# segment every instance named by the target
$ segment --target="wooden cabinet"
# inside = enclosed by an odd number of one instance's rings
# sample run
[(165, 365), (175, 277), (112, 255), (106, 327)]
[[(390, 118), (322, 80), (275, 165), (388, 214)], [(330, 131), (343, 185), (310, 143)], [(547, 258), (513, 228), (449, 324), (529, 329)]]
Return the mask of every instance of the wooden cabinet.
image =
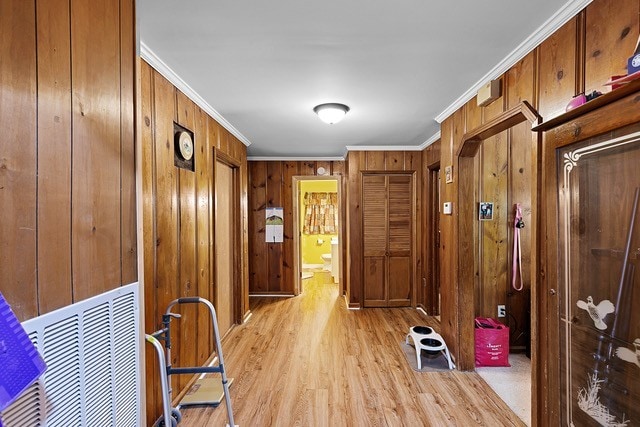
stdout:
[(362, 179), (363, 233), (364, 248), (363, 254), (364, 307), (398, 307), (411, 305), (413, 240), (413, 219), (414, 213), (413, 196), (413, 175), (407, 174), (364, 173)]
[(543, 152), (543, 190), (544, 194), (542, 232), (547, 237), (542, 248), (541, 307), (547, 314), (541, 324), (540, 338), (541, 372), (547, 372), (543, 379), (541, 396), (546, 412), (542, 420), (551, 425), (636, 425), (640, 419), (640, 409), (637, 404), (640, 394), (640, 312), (636, 309), (640, 304), (638, 257), (640, 253), (640, 177), (637, 166), (640, 162), (640, 111), (637, 106), (640, 83), (636, 82), (616, 90), (540, 126), (545, 132)]
[(640, 161), (640, 133), (636, 124), (634, 133), (623, 136), (608, 134), (564, 147), (558, 151), (559, 240), (561, 252), (558, 258), (560, 275), (558, 287), (559, 305), (560, 358), (562, 415), (563, 424), (588, 425), (595, 421), (603, 425), (625, 425), (625, 421), (634, 424), (640, 420), (640, 411), (637, 404), (640, 393), (640, 360), (637, 353), (640, 348), (640, 317), (637, 308), (640, 303), (640, 293), (635, 289), (640, 281), (640, 269), (636, 268), (640, 244), (640, 228), (637, 221), (640, 178), (636, 168)]

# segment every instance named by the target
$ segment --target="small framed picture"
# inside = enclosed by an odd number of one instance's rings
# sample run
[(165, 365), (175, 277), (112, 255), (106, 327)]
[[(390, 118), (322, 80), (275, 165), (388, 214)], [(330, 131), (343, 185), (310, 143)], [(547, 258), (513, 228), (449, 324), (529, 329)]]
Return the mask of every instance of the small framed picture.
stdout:
[(479, 220), (484, 221), (493, 219), (493, 203), (491, 202), (480, 202), (479, 207)]
[(452, 165), (447, 165), (449, 166), (445, 166), (445, 183), (452, 183), (453, 181), (453, 176)]

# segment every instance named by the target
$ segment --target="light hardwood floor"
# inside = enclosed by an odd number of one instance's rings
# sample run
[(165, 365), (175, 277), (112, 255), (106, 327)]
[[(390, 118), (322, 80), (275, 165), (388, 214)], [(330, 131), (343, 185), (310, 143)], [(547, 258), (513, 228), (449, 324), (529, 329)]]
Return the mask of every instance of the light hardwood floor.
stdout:
[[(410, 325), (438, 325), (414, 309), (368, 309), (349, 311), (335, 284), (328, 284), (328, 274), (322, 273), (304, 281), (304, 291), (299, 297), (285, 299), (251, 298), (252, 316), (247, 323), (232, 329), (223, 342), (226, 369), (234, 381), (230, 391), (236, 424), (243, 426), (354, 426), (524, 426), (522, 422), (477, 374), (454, 371), (442, 373), (417, 373), (410, 368), (399, 345)], [(182, 426), (223, 426), (226, 422), (226, 410), (223, 403), (217, 408), (184, 408)]]

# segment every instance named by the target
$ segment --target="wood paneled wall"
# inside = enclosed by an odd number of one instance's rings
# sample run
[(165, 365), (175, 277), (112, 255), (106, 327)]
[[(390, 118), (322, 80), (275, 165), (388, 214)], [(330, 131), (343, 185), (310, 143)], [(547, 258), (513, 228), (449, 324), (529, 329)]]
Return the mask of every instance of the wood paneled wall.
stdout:
[(130, 0), (69, 1), (53, 0), (3, 0), (0, 4), (0, 126), (4, 130), (0, 142), (0, 205), (3, 211), (0, 223), (0, 289), (20, 320), (26, 320), (137, 280), (136, 209), (134, 141), (134, 73), (135, 57), (134, 2)]
[[(442, 141), (441, 166), (454, 165), (454, 183), (443, 186), (442, 201), (457, 201), (459, 180), (457, 175), (475, 169), (483, 178), (477, 182), (477, 191), (498, 204), (499, 214), (491, 224), (483, 223), (483, 247), (481, 259), (490, 261), (491, 269), (485, 261), (475, 267), (476, 274), (490, 280), (489, 290), (485, 279), (482, 289), (476, 289), (476, 314), (494, 315), (497, 303), (504, 303), (510, 285), (507, 272), (511, 261), (509, 254), (513, 233), (507, 232), (508, 224), (513, 219), (512, 204), (519, 202), (525, 204), (525, 224), (534, 207), (529, 202), (538, 189), (539, 158), (531, 158), (530, 150), (523, 150), (520, 141), (531, 141), (531, 133), (526, 123), (519, 125), (485, 141), (475, 164), (465, 161), (462, 172), (456, 154), (464, 133), (470, 131), (523, 100), (529, 102), (545, 121), (562, 113), (569, 99), (580, 92), (598, 90), (605, 92), (610, 89), (603, 85), (611, 75), (626, 74), (626, 61), (633, 51), (638, 37), (638, 20), (640, 9), (640, 0), (596, 0), (515, 65), (502, 76), (502, 97), (486, 107), (478, 107), (474, 98), (453, 114), (442, 123)], [(460, 309), (468, 301), (459, 301), (460, 284), (457, 279), (458, 259), (467, 255), (458, 253), (457, 238), (459, 220), (458, 207), (454, 205), (454, 216), (441, 216), (442, 239), (441, 248), (442, 319), (443, 334), (457, 358), (460, 369), (473, 369), (473, 338), (462, 334), (458, 318)], [(528, 264), (535, 263), (536, 250), (529, 247), (525, 253), (528, 238), (525, 227), (523, 246), (523, 272)], [(513, 303), (523, 307), (523, 301)], [(495, 263), (502, 266), (496, 271)]]
[[(276, 294), (293, 295), (295, 286), (294, 267), (294, 237), (293, 176), (316, 176), (318, 168), (323, 167), (332, 176), (345, 176), (345, 162), (339, 161), (249, 161), (249, 208), (250, 216), (249, 233), (250, 237), (249, 244), (250, 261), (249, 266), (249, 289), (252, 294)], [(266, 207), (284, 207), (284, 242), (276, 244), (265, 243), (265, 211)], [(344, 201), (342, 201), (343, 211), (340, 219), (344, 225)]]
[[(356, 308), (363, 307), (363, 231), (361, 201), (362, 195), (362, 172), (369, 171), (406, 171), (415, 173), (414, 183), (416, 187), (415, 193), (416, 219), (422, 218), (422, 212), (420, 184), (422, 180), (422, 152), (418, 151), (352, 151), (348, 153), (347, 162), (348, 178), (346, 207), (347, 205), (346, 262), (346, 292), (350, 308)], [(422, 256), (420, 252), (420, 246), (422, 231), (421, 221), (416, 221), (415, 252), (413, 270), (413, 283), (418, 284), (422, 282), (420, 274), (422, 267)], [(416, 292), (411, 292), (412, 305), (416, 303)]]
[[(223, 127), (145, 62), (141, 61), (140, 84), (143, 202), (145, 332), (150, 333), (161, 328), (161, 318), (169, 303), (178, 297), (199, 296), (215, 303), (216, 287), (214, 265), (215, 234), (214, 223), (215, 190), (214, 165), (218, 157), (222, 157), (239, 169), (239, 214), (241, 237), (237, 243), (240, 247), (240, 259), (236, 267), (240, 277), (240, 293), (235, 295), (240, 312), (235, 314), (235, 321), (240, 323), (248, 312), (247, 259), (247, 166), (245, 145)], [(177, 366), (202, 366), (214, 352), (209, 313), (203, 305), (182, 305), (173, 309), (182, 315), (182, 319), (173, 321), (172, 338), (172, 363)], [(195, 149), (195, 173), (174, 166), (174, 122), (194, 132)], [(147, 397), (147, 419), (153, 422), (161, 413), (161, 392), (159, 384), (159, 370), (154, 352), (148, 349), (146, 359)], [(189, 376), (171, 376), (175, 399), (190, 382)]]

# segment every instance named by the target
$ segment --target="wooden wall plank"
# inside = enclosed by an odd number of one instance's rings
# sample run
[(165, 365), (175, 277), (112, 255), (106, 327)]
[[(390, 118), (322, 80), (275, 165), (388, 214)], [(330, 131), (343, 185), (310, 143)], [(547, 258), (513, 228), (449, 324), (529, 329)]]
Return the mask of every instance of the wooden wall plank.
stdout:
[[(178, 279), (178, 230), (179, 222), (178, 213), (179, 207), (178, 200), (177, 175), (178, 171), (174, 165), (173, 122), (175, 115), (175, 88), (163, 77), (159, 73), (154, 73), (154, 116), (156, 148), (155, 152), (156, 210), (156, 264), (155, 285), (157, 289), (156, 300), (159, 314), (164, 312), (171, 301), (179, 294)], [(172, 376), (172, 387), (178, 388), (177, 376)], [(178, 352), (172, 352), (172, 363), (177, 363)]]
[(508, 70), (505, 75), (505, 80), (508, 90), (506, 94), (507, 104), (507, 109), (517, 106), (523, 101), (528, 101), (535, 109), (535, 101), (534, 86), (535, 70), (537, 63), (537, 56), (536, 51), (532, 51)]
[(576, 78), (576, 19), (572, 19), (564, 25), (539, 46), (539, 64), (538, 68), (539, 82), (539, 101), (538, 112), (544, 121), (557, 116), (565, 111), (566, 105), (575, 94)]
[(361, 305), (363, 300), (363, 244), (362, 237), (363, 233), (361, 200), (362, 194), (360, 173), (367, 164), (366, 152), (348, 152), (348, 174), (349, 178), (348, 187), (348, 198), (347, 237), (348, 281), (347, 285), (348, 293), (348, 301), (351, 306), (357, 307)]
[[(458, 320), (458, 289), (454, 266), (452, 265), (456, 242), (453, 239), (453, 217), (449, 215), (440, 215), (441, 239), (439, 259), (441, 264), (440, 274), (441, 294), (441, 314), (442, 334), (452, 353), (458, 358), (459, 353)], [(448, 165), (453, 165), (453, 117), (448, 117), (441, 125), (441, 172)], [(453, 203), (454, 214), (458, 211), (457, 194), (454, 190), (454, 184), (442, 184), (441, 189), (441, 197), (442, 203), (449, 201)], [(459, 172), (456, 164), (454, 168), (454, 182), (458, 181)]]
[[(510, 326), (512, 331), (510, 345), (512, 349), (525, 350), (530, 336), (530, 318), (531, 262), (536, 248), (531, 245), (534, 241), (532, 234), (536, 229), (532, 221), (532, 203), (535, 199), (536, 191), (537, 173), (535, 152), (531, 149), (533, 135), (531, 126), (527, 121), (508, 130), (507, 171), (507, 197), (505, 205), (506, 220), (504, 226), (508, 237), (505, 242), (506, 260), (506, 281), (496, 300), (486, 309), (495, 313), (497, 304), (506, 304), (508, 320), (504, 319)], [(535, 106), (538, 62), (538, 50), (529, 54), (507, 72), (507, 80), (509, 85), (508, 98), (508, 107), (512, 107), (525, 100)], [(517, 202), (522, 205), (523, 219), (528, 226), (520, 231), (522, 254), (521, 265), (523, 274), (524, 290), (514, 291), (511, 286), (512, 274), (514, 227), (514, 206)]]
[(91, 2), (71, 2), (71, 50), (72, 68), (73, 119), (72, 229), (72, 265), (74, 302), (102, 293), (120, 284), (121, 279), (120, 168), (121, 155), (120, 132), (120, 121), (112, 120), (107, 111), (120, 117), (120, 62), (113, 59), (119, 56), (119, 23), (118, 9), (108, 0)]
[(137, 281), (138, 276), (137, 272), (138, 268), (137, 233), (135, 162), (135, 137), (134, 132), (135, 104), (134, 100), (135, 94), (134, 80), (135, 60), (135, 23), (134, 0), (120, 0), (120, 107), (121, 117), (120, 121), (121, 155), (121, 278), (121, 284), (129, 284)]
[[(266, 208), (276, 207), (280, 207), (284, 208), (282, 197), (282, 162), (278, 161), (267, 162), (266, 203)], [(283, 275), (283, 266), (282, 259), (283, 243), (267, 243), (268, 251), (268, 290), (271, 292), (281, 290), (281, 283)]]
[(345, 161), (332, 161), (331, 164), (331, 175), (336, 175), (345, 176), (346, 168), (345, 169), (346, 163)]
[(225, 154), (229, 155), (229, 132), (224, 127), (220, 126), (218, 126), (219, 131), (218, 135), (219, 143), (219, 150)]
[[(211, 177), (210, 173), (212, 165), (211, 158), (212, 151), (208, 136), (208, 116), (201, 108), (196, 107), (194, 132), (196, 136), (195, 158), (196, 172), (196, 274), (196, 295), (211, 301), (213, 300), (211, 282), (211, 270), (210, 245), (212, 228), (210, 224), (210, 207)], [(209, 311), (200, 303), (197, 307), (197, 350), (196, 363), (200, 366), (204, 364), (212, 352), (211, 343), (211, 324)]]
[(627, 61), (634, 51), (638, 39), (640, 6), (638, 0), (617, 0), (594, 1), (586, 9), (586, 42), (585, 75), (585, 93), (590, 93), (595, 90), (607, 93), (612, 87), (603, 85), (612, 75), (626, 75)]
[(37, 138), (36, 129), (36, 43), (35, 12), (33, 2), (14, 1), (10, 2), (2, 1), (0, 7), (0, 55), (3, 59), (0, 63), (0, 124), (5, 133), (0, 143), (0, 204), (3, 208), (3, 216), (0, 222), (0, 240), (2, 248), (0, 255), (0, 279), (3, 294), (20, 320), (25, 320), (38, 315), (36, 280), (36, 163)]
[[(178, 237), (178, 297), (184, 297), (197, 296), (196, 250), (197, 244), (197, 232), (196, 228), (197, 220), (196, 174), (202, 165), (195, 164), (196, 173), (186, 169), (177, 168), (178, 180), (178, 216), (179, 220)], [(179, 366), (195, 366), (198, 339), (197, 320), (197, 306), (190, 304), (185, 304), (176, 308), (183, 317), (176, 323), (180, 336), (180, 343), (195, 343), (194, 347), (186, 345), (179, 345)], [(206, 143), (206, 138), (195, 133), (195, 104), (185, 95), (181, 91), (176, 91), (176, 122), (194, 133), (194, 140), (199, 144)], [(179, 390), (183, 389), (189, 381), (189, 377), (182, 375), (178, 377)]]
[(222, 128), (215, 120), (209, 117), (208, 122), (209, 127), (208, 131), (209, 145), (213, 148), (219, 150), (221, 149), (220, 144), (221, 137), (220, 133)]
[[(284, 208), (284, 239), (281, 264), (282, 264), (282, 283), (279, 290), (289, 293), (294, 293), (295, 284), (294, 269), (294, 224), (294, 217), (293, 194), (295, 190), (293, 187), (293, 176), (298, 175), (298, 162), (282, 162), (282, 200)], [(325, 167), (328, 172), (332, 169), (330, 164)]]
[(38, 303), (40, 312), (48, 312), (72, 304), (71, 251), (71, 116), (70, 17), (69, 2), (65, 0), (37, 1), (38, 61), (38, 169), (38, 241), (42, 242), (38, 247)]
[(507, 220), (509, 215), (508, 196), (508, 147), (507, 131), (494, 137), (484, 140), (481, 146), (481, 163), (480, 180), (481, 184), (480, 202), (493, 202), (493, 219), (489, 221), (481, 221), (480, 227), (481, 253), (480, 298), (477, 315), (497, 317), (497, 303), (504, 304), (506, 299), (508, 238)]
[(365, 170), (384, 170), (385, 166), (385, 151), (364, 151), (365, 157), (365, 164), (363, 168)]
[(299, 165), (299, 169), (300, 175), (305, 176), (315, 176), (317, 170), (315, 161), (304, 161)]
[(249, 162), (249, 184), (251, 191), (251, 196), (249, 199), (249, 210), (250, 226), (249, 230), (250, 242), (249, 250), (250, 254), (249, 275), (249, 291), (253, 293), (262, 293), (268, 291), (268, 280), (267, 247), (265, 241), (265, 208), (267, 204), (267, 171), (265, 162)]
[(469, 131), (479, 127), (482, 123), (483, 111), (483, 107), (478, 107), (476, 98), (474, 97), (469, 101), (465, 104), (464, 109), (466, 128)]
[(247, 152), (246, 147), (242, 147), (240, 173), (240, 210), (242, 217), (241, 233), (242, 243), (242, 258), (241, 262), (242, 266), (241, 272), (242, 290), (240, 313), (245, 320), (250, 313), (248, 284), (249, 282), (249, 210), (249, 190)]
[[(140, 125), (142, 162), (142, 190), (145, 195), (142, 199), (143, 219), (143, 240), (144, 262), (144, 288), (145, 314), (144, 329), (147, 333), (159, 329), (160, 321), (156, 292), (156, 251), (156, 236), (155, 221), (156, 217), (155, 204), (156, 197), (155, 184), (155, 168), (154, 109), (153, 92), (154, 80), (154, 72), (146, 62), (140, 60), (140, 96), (139, 101), (142, 121)], [(160, 412), (160, 392), (158, 382), (159, 368), (157, 362), (157, 356), (151, 351), (145, 351), (146, 376), (146, 405), (147, 415)]]
[(385, 170), (396, 171), (400, 171), (405, 170), (404, 157), (404, 152), (400, 151), (388, 151), (384, 153), (385, 165)]

